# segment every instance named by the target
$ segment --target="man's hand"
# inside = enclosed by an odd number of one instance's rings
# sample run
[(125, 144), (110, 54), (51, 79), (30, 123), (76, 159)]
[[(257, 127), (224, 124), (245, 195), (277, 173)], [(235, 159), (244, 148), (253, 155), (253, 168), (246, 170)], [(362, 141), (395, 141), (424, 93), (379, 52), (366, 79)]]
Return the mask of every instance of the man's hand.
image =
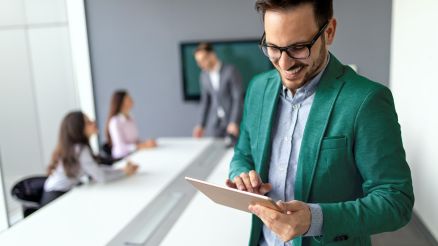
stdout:
[(202, 138), (204, 134), (204, 128), (200, 126), (196, 126), (193, 131), (193, 137), (196, 138)]
[(258, 194), (263, 195), (267, 193), (272, 189), (272, 185), (269, 183), (262, 183), (262, 181), (259, 175), (256, 171), (253, 170), (248, 173), (241, 173), (240, 176), (236, 176), (233, 181), (232, 181), (228, 179), (226, 180), (226, 184), (228, 187), (240, 190)]
[(227, 133), (228, 133), (236, 137), (239, 135), (239, 126), (235, 123), (232, 122), (228, 124), (227, 129)]
[(277, 204), (284, 212), (284, 213), (279, 212), (263, 206), (259, 204), (253, 204), (248, 207), (249, 210), (260, 218), (266, 226), (285, 242), (286, 242), (298, 236), (305, 234), (309, 230), (311, 223), (311, 212), (309, 206), (301, 201), (293, 200), (294, 201), (286, 202), (278, 201)]

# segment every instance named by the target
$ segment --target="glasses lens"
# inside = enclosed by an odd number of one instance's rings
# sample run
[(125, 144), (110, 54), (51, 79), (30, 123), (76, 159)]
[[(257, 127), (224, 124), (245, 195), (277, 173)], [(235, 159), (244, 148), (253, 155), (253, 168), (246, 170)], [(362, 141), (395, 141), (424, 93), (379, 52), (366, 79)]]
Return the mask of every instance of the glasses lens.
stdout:
[(295, 46), (289, 47), (287, 50), (287, 54), (288, 52), (289, 57), (299, 59), (304, 59), (309, 57), (310, 53), (310, 51), (308, 47), (307, 46), (303, 46), (299, 45), (301, 46)]
[(271, 60), (278, 60), (281, 55), (281, 51), (277, 48), (269, 46), (262, 46), (262, 50), (265, 55)]
[[(303, 45), (299, 45), (301, 46), (293, 46), (289, 47), (286, 51), (287, 55), (291, 58), (298, 59), (305, 59), (309, 57), (310, 55), (310, 51), (308, 47)], [(266, 55), (271, 61), (275, 61), (281, 58), (281, 53), (282, 53), (280, 49), (276, 47), (270, 46), (262, 45), (261, 48), (265, 56)]]

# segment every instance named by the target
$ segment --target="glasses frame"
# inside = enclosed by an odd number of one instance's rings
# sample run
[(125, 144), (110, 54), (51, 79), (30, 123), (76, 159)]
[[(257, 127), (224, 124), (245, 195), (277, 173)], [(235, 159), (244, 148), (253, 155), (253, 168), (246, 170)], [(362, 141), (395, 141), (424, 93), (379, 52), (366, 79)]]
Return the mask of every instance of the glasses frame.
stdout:
[[(311, 49), (316, 42), (322, 34), (323, 34), (329, 23), (329, 21), (327, 21), (320, 29), (317, 34), (313, 37), (311, 41), (307, 43), (295, 44), (283, 47), (278, 47), (280, 46), (266, 44), (266, 36), (265, 32), (263, 33), (259, 46), (265, 56), (267, 56), (270, 60), (274, 61), (278, 61), (281, 57), (283, 52), (285, 52), (290, 58), (300, 60), (309, 58), (311, 54)], [(308, 50), (308, 56), (306, 57), (294, 57), (287, 51), (291, 48), (297, 47), (297, 46), (301, 47), (303, 46), (307, 48)], [(269, 47), (274, 48), (278, 50), (280, 50), (280, 56), (276, 59), (271, 59), (267, 53), (264, 49), (268, 50), (266, 49)]]

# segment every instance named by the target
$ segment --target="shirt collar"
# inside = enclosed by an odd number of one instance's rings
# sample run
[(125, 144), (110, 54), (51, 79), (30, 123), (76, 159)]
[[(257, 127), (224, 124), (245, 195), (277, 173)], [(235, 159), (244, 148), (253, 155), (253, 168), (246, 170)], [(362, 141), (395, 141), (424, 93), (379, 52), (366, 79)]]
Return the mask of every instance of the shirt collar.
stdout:
[(210, 72), (211, 73), (219, 73), (219, 72), (221, 68), (222, 64), (220, 60), (218, 60), (215, 66)]
[[(306, 98), (314, 93), (319, 83), (322, 76), (322, 75), (326, 69), (330, 59), (330, 53), (328, 53), (327, 59), (325, 64), (322, 70), (307, 83), (305, 83), (302, 87), (298, 88), (295, 94), (295, 96), (299, 94), (305, 94), (304, 98)], [(293, 97), (291, 92), (283, 85), (282, 87), (281, 96), (285, 97), (289, 97), (291, 98)]]

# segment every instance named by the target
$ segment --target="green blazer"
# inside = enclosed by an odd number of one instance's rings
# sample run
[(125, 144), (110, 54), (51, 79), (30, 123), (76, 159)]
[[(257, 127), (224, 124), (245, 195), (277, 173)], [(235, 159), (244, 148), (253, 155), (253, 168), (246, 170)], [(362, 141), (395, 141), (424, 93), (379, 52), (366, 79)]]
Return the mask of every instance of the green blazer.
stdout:
[[(323, 235), (319, 237), (301, 237), (294, 239), (294, 245), (371, 245), (370, 235), (400, 228), (410, 220), (414, 199), (410, 170), (405, 158), (400, 129), (391, 92), (385, 87), (359, 75), (347, 66), (343, 65), (332, 55), (318, 86), (305, 129), (299, 156), (295, 185), (295, 199), (305, 202), (320, 204), (323, 212)], [(271, 147), (271, 133), (277, 108), (279, 95), (282, 85), (280, 77), (276, 69), (257, 76), (251, 81), (246, 94), (241, 132), (230, 167), (229, 176), (231, 180), (242, 172), (257, 171), (264, 182), (268, 182), (268, 176)], [(262, 221), (253, 215), (250, 244), (257, 246), (262, 230)]]

